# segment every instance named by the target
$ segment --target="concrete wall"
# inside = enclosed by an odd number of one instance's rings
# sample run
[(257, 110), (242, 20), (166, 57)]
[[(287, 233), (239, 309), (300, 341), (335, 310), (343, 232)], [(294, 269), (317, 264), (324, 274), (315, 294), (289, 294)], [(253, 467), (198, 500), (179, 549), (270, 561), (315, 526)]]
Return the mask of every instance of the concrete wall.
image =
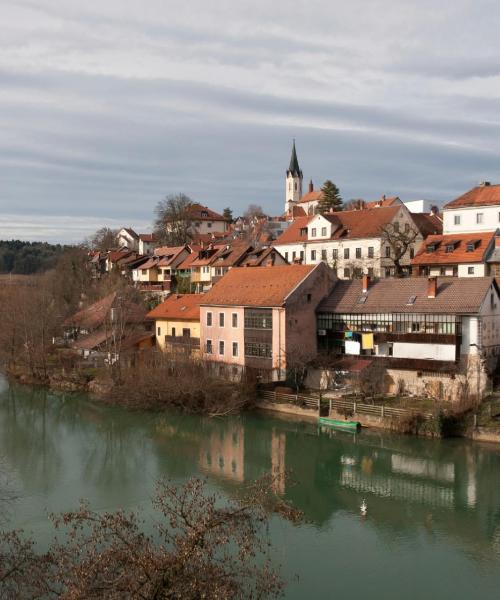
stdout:
[(448, 361), (454, 361), (455, 359), (456, 348), (454, 344), (449, 345), (439, 344), (409, 343), (401, 342), (393, 342), (393, 356), (397, 358), (430, 359)]

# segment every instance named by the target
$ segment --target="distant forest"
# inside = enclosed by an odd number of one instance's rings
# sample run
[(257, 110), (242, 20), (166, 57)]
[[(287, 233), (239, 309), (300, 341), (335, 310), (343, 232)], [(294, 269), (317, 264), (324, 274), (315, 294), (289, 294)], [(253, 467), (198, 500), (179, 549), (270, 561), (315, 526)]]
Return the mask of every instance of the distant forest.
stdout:
[(43, 242), (28, 242), (16, 240), (10, 241), (0, 241), (0, 273), (26, 274), (27, 275), (45, 271), (54, 267), (58, 259), (69, 247), (58, 244), (55, 245)]

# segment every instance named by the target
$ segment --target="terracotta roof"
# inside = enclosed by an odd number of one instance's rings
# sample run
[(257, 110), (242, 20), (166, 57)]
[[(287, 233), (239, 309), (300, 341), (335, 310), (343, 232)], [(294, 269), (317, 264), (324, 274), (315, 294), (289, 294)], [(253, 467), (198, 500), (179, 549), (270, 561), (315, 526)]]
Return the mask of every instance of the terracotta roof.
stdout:
[(177, 264), (177, 269), (180, 270), (189, 269), (192, 265), (194, 261), (196, 261), (199, 255), (199, 251), (201, 250), (201, 246), (190, 245), (191, 252), (178, 266)]
[[(466, 263), (477, 263), (485, 261), (485, 253), (492, 243), (495, 236), (495, 232), (479, 233), (433, 235), (429, 236), (425, 239), (416, 255), (411, 262), (412, 265), (438, 265)], [(467, 251), (468, 244), (474, 243), (474, 249), (471, 251)], [(427, 248), (431, 245), (435, 245), (435, 249), (431, 252), (427, 252)], [(453, 251), (446, 251), (448, 247), (450, 250), (453, 245)]]
[(454, 208), (478, 206), (483, 206), (500, 205), (500, 185), (481, 185), (473, 188), (461, 196), (443, 206), (445, 209)]
[[(354, 239), (373, 238), (380, 237), (381, 233), (381, 227), (390, 223), (401, 209), (401, 206), (396, 205), (391, 207), (348, 211), (340, 211), (323, 215), (327, 220), (337, 225), (337, 229), (332, 234), (331, 239)], [(291, 243), (307, 242), (307, 233), (301, 233), (302, 229), (307, 228), (307, 225), (314, 216), (309, 216), (296, 219), (282, 235), (276, 240), (275, 245)], [(325, 241), (320, 239), (318, 242)]]
[(173, 294), (147, 314), (148, 319), (199, 320), (200, 318), (200, 304), (204, 296), (200, 294)]
[(198, 203), (193, 203), (189, 209), (189, 217), (195, 220), (223, 221), (227, 221), (227, 219), (209, 208)]
[(161, 257), (178, 255), (182, 250), (186, 249), (186, 248), (185, 244), (184, 246), (172, 247), (164, 246), (155, 248), (154, 251), (155, 256)]
[[(315, 216), (311, 215), (312, 216), (308, 216), (300, 217), (296, 218), (282, 234), (277, 238), (276, 243), (277, 245), (280, 244), (303, 242), (307, 241), (307, 226), (309, 222)], [(306, 229), (305, 233), (301, 232)]]
[(157, 241), (157, 237), (153, 233), (149, 233), (147, 234), (139, 234), (139, 239), (144, 242), (148, 242), (152, 243)]
[(156, 257), (151, 257), (143, 264), (138, 267), (142, 270), (147, 270), (158, 267), (159, 263), (159, 259)]
[(277, 255), (282, 258), (283, 261), (285, 261), (284, 257), (273, 247), (271, 246), (266, 248), (261, 248), (248, 253), (240, 263), (239, 266), (244, 267), (253, 267), (260, 266), (269, 256), (273, 256)]
[(112, 338), (113, 334), (112, 330), (99, 330), (89, 334), (85, 336), (80, 337), (72, 343), (72, 348), (77, 349), (81, 349), (90, 350), (94, 349), (104, 343), (105, 343), (108, 338)]
[(319, 265), (285, 265), (281, 266), (247, 268), (239, 267), (233, 268), (212, 287), (210, 291), (202, 296), (202, 305), (237, 306), (258, 306), (265, 307), (282, 306), (288, 294)]
[(216, 267), (233, 267), (237, 265), (247, 253), (253, 250), (253, 247), (245, 241), (235, 242), (222, 246), (213, 257), (210, 264)]
[(229, 235), (229, 232), (212, 232), (206, 234), (194, 233), (193, 237), (192, 242), (198, 244), (208, 244), (212, 242), (219, 241), (225, 238)]
[(134, 253), (132, 251), (125, 248), (115, 251), (111, 251), (109, 252), (107, 257), (110, 262), (118, 262), (118, 260), (125, 258), (126, 258)]
[[(331, 294), (319, 306), (316, 312), (353, 313), (421, 313), (462, 314), (474, 314), (478, 312), (494, 279), (490, 277), (465, 278), (449, 277), (437, 277), (437, 293), (435, 298), (427, 298), (428, 279), (423, 277), (412, 277), (401, 279), (383, 279), (370, 283), (367, 294), (362, 294), (362, 280), (338, 280)], [(360, 302), (360, 297), (366, 297), (365, 302)], [(414, 298), (414, 303), (409, 301)]]
[(78, 327), (84, 329), (95, 329), (104, 323), (112, 308), (123, 307), (126, 323), (140, 323), (144, 321), (146, 311), (143, 307), (127, 300), (122, 300), (115, 291), (107, 296), (67, 318), (63, 323), (65, 326)]
[(442, 219), (438, 216), (434, 214), (420, 213), (410, 213), (412, 219), (416, 227), (420, 233), (424, 238), (430, 235), (442, 234), (443, 226)]
[(316, 190), (318, 191), (312, 191), (308, 192), (304, 195), (303, 195), (299, 201), (299, 203), (305, 203), (315, 201), (320, 201), (323, 195), (321, 190)]
[(388, 197), (383, 196), (382, 198), (378, 200), (365, 202), (364, 209), (367, 209), (383, 207), (387, 207), (401, 204), (400, 198), (398, 196)]

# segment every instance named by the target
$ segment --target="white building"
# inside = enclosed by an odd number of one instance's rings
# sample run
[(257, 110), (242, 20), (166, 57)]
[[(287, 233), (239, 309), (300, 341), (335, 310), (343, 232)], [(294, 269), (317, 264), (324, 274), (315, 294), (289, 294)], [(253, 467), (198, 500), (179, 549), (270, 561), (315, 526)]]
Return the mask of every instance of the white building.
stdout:
[(443, 211), (443, 234), (469, 233), (488, 232), (495, 231), (500, 225), (500, 185), (492, 185), (488, 182), (484, 182), (461, 196), (445, 205)]

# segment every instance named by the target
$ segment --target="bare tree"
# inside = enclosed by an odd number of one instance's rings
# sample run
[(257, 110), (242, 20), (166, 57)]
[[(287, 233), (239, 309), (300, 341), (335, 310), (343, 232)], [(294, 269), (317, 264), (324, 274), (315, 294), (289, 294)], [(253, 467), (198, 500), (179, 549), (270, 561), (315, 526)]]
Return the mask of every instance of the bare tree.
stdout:
[(100, 250), (105, 251), (116, 247), (117, 243), (117, 237), (118, 231), (107, 227), (103, 227), (98, 229), (94, 234), (90, 236), (85, 240), (84, 245), (94, 250)]
[(415, 243), (419, 233), (415, 228), (407, 224), (402, 228), (398, 222), (393, 222), (381, 227), (382, 243), (391, 251), (383, 257), (391, 262), (394, 266), (394, 273), (396, 277), (404, 277), (405, 271), (402, 261), (409, 253), (410, 247)]
[(358, 199), (352, 199), (347, 202), (344, 207), (344, 210), (348, 211), (353, 210), (361, 210), (365, 208), (366, 208), (366, 201), (360, 198), (356, 198)]
[(244, 214), (244, 218), (250, 222), (251, 221), (257, 218), (261, 218), (267, 216), (260, 205), (253, 204), (249, 204)]
[(196, 228), (191, 209), (193, 202), (187, 195), (181, 193), (173, 195), (169, 195), (158, 203), (155, 209), (154, 232), (160, 243), (169, 246), (180, 246), (190, 241), (196, 232)]
[[(0, 596), (6, 600), (73, 598), (83, 600), (159, 600), (174, 599), (193, 600), (201, 598), (223, 600), (233, 598), (261, 599), (281, 596), (285, 584), (271, 564), (267, 531), (268, 515), (273, 511), (293, 521), (301, 520), (301, 514), (274, 494), (272, 477), (267, 477), (252, 484), (240, 498), (228, 500), (208, 491), (204, 480), (192, 479), (179, 488), (168, 481), (159, 482), (153, 504), (157, 517), (151, 525), (135, 514), (122, 511), (112, 513), (93, 512), (85, 502), (75, 511), (52, 517), (58, 535), (46, 553), (36, 553), (34, 542), (18, 532), (0, 533)], [(155, 536), (145, 532), (156, 528)]]

